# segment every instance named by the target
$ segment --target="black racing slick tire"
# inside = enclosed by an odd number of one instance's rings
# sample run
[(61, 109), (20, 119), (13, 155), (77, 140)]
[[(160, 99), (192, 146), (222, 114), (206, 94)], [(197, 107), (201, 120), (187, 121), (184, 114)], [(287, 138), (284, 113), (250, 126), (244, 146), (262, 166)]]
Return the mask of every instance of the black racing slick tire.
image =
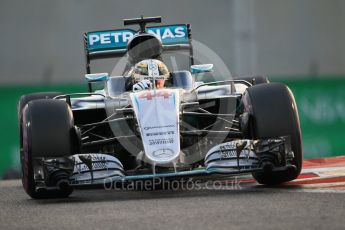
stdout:
[(256, 139), (267, 138), (271, 138), (283, 136), (290, 136), (291, 146), (294, 156), (292, 164), (296, 166), (296, 170), (287, 170), (267, 173), (261, 172), (253, 173), (253, 177), (261, 184), (271, 185), (284, 183), (293, 180), (297, 178), (301, 171), (303, 158), (303, 153), (301, 132), (297, 108), (293, 94), (286, 85), (279, 83), (272, 83), (268, 84), (259, 84), (248, 88), (244, 96), (245, 110), (249, 111), (251, 117), (249, 125), (249, 131), (251, 138)]
[(63, 93), (59, 92), (42, 92), (38, 93), (34, 93), (21, 96), (21, 97), (17, 106), (18, 118), (19, 121), (22, 114), (23, 109), (27, 103), (34, 100), (43, 99), (52, 99), (57, 96), (59, 95), (63, 95)]
[[(57, 92), (42, 92), (38, 93), (34, 93), (21, 96), (19, 101), (17, 105), (17, 110), (18, 124), (19, 124), (21, 119), (23, 110), (25, 106), (28, 102), (40, 99), (51, 99), (59, 95), (63, 95), (63, 93)], [(22, 143), (21, 140), (20, 143)], [(20, 146), (21, 148), (23, 147), (21, 146)]]
[(36, 183), (34, 177), (34, 171), (37, 158), (48, 157), (56, 158), (68, 156), (74, 154), (74, 124), (72, 112), (66, 102), (52, 99), (40, 99), (31, 101), (23, 108), (23, 112), (20, 121), (21, 138), (22, 142), (21, 144), (22, 148), (21, 154), (22, 176), (23, 187), (28, 195), (35, 199), (46, 198), (58, 198), (67, 197), (71, 194), (72, 190), (69, 186), (58, 189), (49, 190), (43, 189), (36, 189)]
[[(17, 110), (18, 124), (20, 124), (21, 119), (24, 107), (25, 107), (25, 105), (31, 101), (37, 100), (40, 99), (52, 99), (57, 96), (59, 95), (63, 95), (63, 93), (59, 92), (40, 92), (38, 93), (33, 93), (21, 96), (19, 101), (17, 105)], [(22, 150), (22, 140), (20, 139), (20, 150)], [(21, 132), (21, 128), (19, 126), (19, 132)], [(21, 139), (22, 135), (20, 135), (20, 137)]]
[(253, 85), (264, 84), (269, 83), (268, 77), (266, 76), (241, 76), (237, 77), (234, 77), (234, 80), (244, 80), (252, 84)]

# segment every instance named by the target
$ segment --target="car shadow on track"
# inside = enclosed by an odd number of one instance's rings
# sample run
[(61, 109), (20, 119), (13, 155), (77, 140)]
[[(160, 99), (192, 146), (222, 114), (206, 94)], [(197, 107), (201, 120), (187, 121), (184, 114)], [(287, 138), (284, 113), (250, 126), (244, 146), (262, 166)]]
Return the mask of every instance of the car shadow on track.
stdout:
[(178, 199), (183, 198), (194, 197), (227, 196), (242, 196), (253, 195), (259, 194), (266, 193), (264, 186), (254, 186), (252, 187), (247, 187), (239, 189), (226, 189), (222, 188), (218, 189), (204, 189), (196, 190), (198, 189), (188, 190), (179, 189), (177, 190), (167, 190), (141, 191), (129, 191), (107, 190), (102, 189), (82, 190), (75, 190), (69, 198), (61, 199), (55, 199), (33, 200), (29, 202), (35, 202), (38, 204), (59, 204), (67, 202), (70, 203), (77, 203), (100, 202), (109, 202), (114, 201), (118, 202), (129, 201), (142, 200), (165, 199)]

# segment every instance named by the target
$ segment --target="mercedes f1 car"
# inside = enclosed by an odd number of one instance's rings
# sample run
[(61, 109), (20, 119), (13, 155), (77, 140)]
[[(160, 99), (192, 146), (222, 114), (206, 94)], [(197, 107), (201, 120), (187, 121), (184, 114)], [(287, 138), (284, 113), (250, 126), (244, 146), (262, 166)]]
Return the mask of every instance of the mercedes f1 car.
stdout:
[[(146, 23), (161, 23), (161, 17), (142, 18), (124, 20), (125, 25), (140, 25), (140, 30), (126, 29), (90, 32), (84, 34), (84, 41), (86, 57), (86, 75), (89, 91), (85, 93), (65, 94), (57, 92), (37, 93), (22, 96), (18, 104), (18, 116), (20, 131), (20, 150), (23, 186), (28, 195), (34, 198), (61, 197), (68, 197), (74, 188), (100, 186), (111, 183), (128, 183), (132, 181), (145, 180), (187, 178), (218, 178), (225, 175), (251, 174), (261, 184), (271, 185), (283, 183), (295, 179), (300, 173), (303, 159), (300, 125), (296, 104), (292, 93), (287, 86), (279, 83), (270, 83), (266, 77), (254, 76), (207, 82), (197, 81), (197, 76), (211, 74), (213, 64), (194, 64), (190, 24), (146, 27)], [(139, 60), (162, 58), (163, 54), (172, 54), (183, 51), (188, 53), (188, 69), (169, 72), (169, 86), (162, 88), (152, 88), (134, 92), (126, 88), (126, 74)], [(91, 72), (91, 63), (94, 59), (126, 57), (126, 64), (120, 76)], [(102, 85), (102, 89), (94, 90), (96, 85)]]

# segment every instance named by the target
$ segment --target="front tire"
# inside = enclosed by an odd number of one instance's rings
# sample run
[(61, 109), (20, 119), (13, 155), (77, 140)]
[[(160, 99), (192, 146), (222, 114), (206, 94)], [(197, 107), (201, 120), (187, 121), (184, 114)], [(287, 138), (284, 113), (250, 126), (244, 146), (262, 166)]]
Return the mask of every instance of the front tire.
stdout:
[(19, 121), (22, 115), (23, 110), (26, 104), (32, 101), (40, 99), (52, 99), (57, 96), (59, 95), (63, 95), (63, 93), (59, 92), (41, 92), (39, 93), (34, 93), (21, 96), (21, 97), (17, 106), (18, 117), (18, 121)]
[(62, 189), (50, 190), (36, 190), (36, 183), (34, 178), (35, 158), (48, 157), (56, 158), (68, 156), (74, 154), (75, 144), (73, 132), (74, 130), (74, 124), (71, 110), (65, 101), (56, 100), (40, 99), (29, 102), (24, 108), (20, 119), (20, 123), (22, 146), (21, 156), (22, 170), (22, 178), (23, 186), (26, 192), (30, 197), (38, 199), (43, 198), (54, 198), (67, 197), (71, 194), (72, 190), (69, 186)]
[(291, 142), (291, 148), (294, 153), (292, 164), (296, 166), (296, 170), (288, 170), (279, 172), (263, 173), (264, 172), (253, 173), (253, 177), (261, 184), (271, 185), (275, 184), (279, 184), (296, 179), (301, 172), (303, 157), (301, 133), (299, 119), (297, 108), (293, 95), (289, 88), (283, 84), (277, 83), (271, 83), (269, 84), (263, 84), (255, 85), (247, 89), (247, 91), (244, 97), (245, 110), (249, 111), (251, 117), (249, 127), (250, 138), (255, 139), (280, 137), (283, 136), (290, 136)]

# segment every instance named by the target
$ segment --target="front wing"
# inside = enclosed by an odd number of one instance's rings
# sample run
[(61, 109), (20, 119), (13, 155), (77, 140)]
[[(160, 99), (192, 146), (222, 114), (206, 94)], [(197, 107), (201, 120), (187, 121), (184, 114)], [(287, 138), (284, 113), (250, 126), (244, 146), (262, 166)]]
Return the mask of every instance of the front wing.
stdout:
[[(71, 187), (96, 187), (119, 183), (129, 183), (135, 181), (157, 180), (163, 178), (167, 180), (198, 178), (203, 178), (216, 179), (225, 175), (235, 175), (256, 172), (272, 173), (277, 171), (294, 170), (297, 168), (290, 163), (294, 156), (289, 142), (289, 138), (285, 137), (280, 138), (257, 140), (239, 140), (227, 142), (213, 147), (206, 155), (204, 160), (205, 167), (192, 170), (163, 172), (139, 174), (126, 175), (121, 162), (112, 156), (103, 154), (77, 154), (70, 157), (74, 165), (73, 172), (69, 178), (68, 182)], [(56, 189), (56, 188), (44, 186), (44, 183), (39, 183), (36, 189)]]

